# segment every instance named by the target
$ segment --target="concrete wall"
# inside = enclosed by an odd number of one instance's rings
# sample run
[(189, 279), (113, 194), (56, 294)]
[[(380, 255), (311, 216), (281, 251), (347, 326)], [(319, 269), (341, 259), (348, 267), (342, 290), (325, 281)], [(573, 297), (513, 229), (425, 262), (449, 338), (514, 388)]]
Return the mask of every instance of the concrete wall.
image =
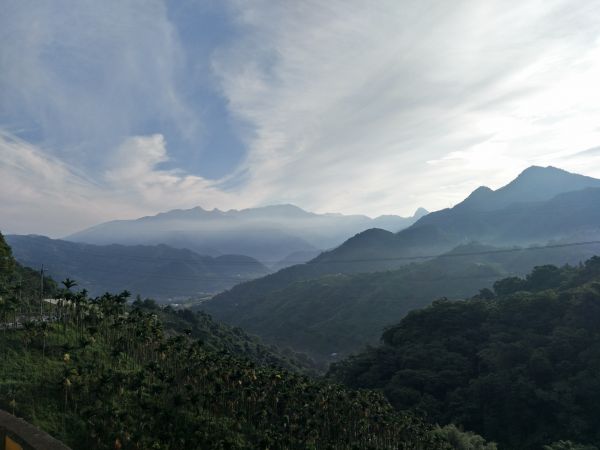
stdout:
[(71, 450), (65, 445), (34, 426), (4, 411), (0, 411), (0, 450)]

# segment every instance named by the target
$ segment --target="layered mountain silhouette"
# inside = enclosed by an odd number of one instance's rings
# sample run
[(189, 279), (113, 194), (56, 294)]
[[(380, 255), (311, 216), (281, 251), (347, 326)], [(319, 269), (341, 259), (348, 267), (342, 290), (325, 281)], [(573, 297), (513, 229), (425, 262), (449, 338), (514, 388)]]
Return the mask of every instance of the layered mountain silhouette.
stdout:
[(472, 243), (459, 246), (451, 251), (422, 263), (408, 264), (396, 270), (354, 274), (332, 274), (309, 280), (292, 282), (278, 289), (269, 289), (264, 282), (268, 277), (237, 286), (230, 291), (202, 304), (201, 308), (220, 319), (258, 335), (269, 342), (290, 347), (297, 351), (306, 353), (320, 363), (328, 363), (358, 351), (368, 344), (376, 344), (383, 330), (413, 309), (424, 307), (440, 297), (456, 299), (472, 296), (482, 287), (490, 288), (495, 281), (504, 277), (526, 274), (532, 267), (549, 264), (576, 264), (600, 253), (600, 244), (569, 247), (555, 247), (539, 249), (523, 248), (516, 250)]
[(600, 180), (585, 176), (571, 173), (561, 169), (550, 166), (546, 167), (532, 166), (525, 170), (514, 180), (505, 186), (495, 191), (483, 186), (477, 189), (473, 193), (457, 206), (457, 209), (468, 209), (486, 211), (499, 210), (516, 203), (540, 202), (549, 200), (560, 194), (589, 188), (600, 187)]
[(134, 220), (123, 220), (107, 222), (79, 232), (64, 238), (70, 241), (94, 244), (152, 245), (163, 244), (178, 248), (186, 248), (205, 255), (240, 254), (250, 256), (276, 268), (309, 260), (321, 251), (337, 246), (356, 233), (368, 228), (379, 227), (393, 231), (398, 231), (412, 224), (428, 212), (420, 208), (413, 217), (383, 216), (373, 219), (363, 215), (315, 214), (292, 205), (274, 205), (258, 208), (223, 211), (216, 209), (208, 211), (199, 207), (187, 210), (175, 210)]
[[(495, 191), (484, 187), (478, 188), (466, 200), (451, 208), (428, 214), (409, 227), (397, 233), (376, 229), (364, 230), (333, 250), (323, 253), (307, 263), (286, 268), (276, 273), (237, 286), (205, 303), (202, 307), (219, 318), (237, 325), (242, 325), (270, 340), (282, 340), (297, 350), (306, 351), (321, 359), (329, 353), (349, 352), (377, 338), (385, 324), (397, 321), (410, 309), (427, 305), (438, 295), (455, 295), (459, 297), (473, 295), (476, 288), (506, 275), (527, 273), (534, 265), (547, 262), (552, 264), (577, 263), (600, 251), (599, 244), (578, 244), (583, 242), (600, 240), (600, 180), (571, 173), (552, 167), (530, 167), (509, 184)], [(498, 256), (485, 258), (476, 251), (456, 257), (475, 241), (486, 248), (501, 249)], [(501, 255), (512, 254), (512, 246), (535, 247), (517, 252), (524, 255), (517, 261)], [(286, 336), (279, 332), (282, 321), (289, 332)], [(552, 248), (535, 249), (550, 243)]]
[(583, 238), (590, 239), (600, 235), (600, 209), (595, 206), (600, 200), (600, 180), (568, 172), (552, 167), (545, 168), (534, 166), (525, 170), (509, 184), (495, 191), (481, 186), (462, 202), (454, 207), (431, 213), (423, 217), (410, 227), (397, 233), (387, 233), (380, 230), (368, 230), (355, 236), (334, 250), (322, 254), (310, 263), (331, 266), (332, 270), (344, 272), (360, 272), (399, 267), (415, 256), (435, 255), (449, 250), (457, 245), (473, 241), (478, 241), (496, 245), (519, 245), (542, 244), (552, 240), (566, 241)]
[(600, 211), (594, 206), (600, 197), (600, 180), (567, 172), (563, 170), (551, 167), (543, 168), (534, 166), (524, 171), (513, 181), (504, 187), (494, 191), (481, 186), (462, 202), (453, 208), (436, 212), (418, 222), (418, 226), (434, 226), (457, 239), (475, 239), (504, 244), (517, 244), (563, 238), (571, 238), (573, 234), (578, 235), (585, 231), (595, 233), (599, 228)]
[[(552, 167), (543, 168), (534, 166), (527, 169), (509, 184), (495, 191), (481, 187), (476, 190), (465, 200), (454, 207), (427, 214), (411, 226), (396, 233), (380, 229), (369, 229), (357, 234), (335, 249), (322, 253), (307, 263), (288, 267), (278, 272), (236, 288), (231, 295), (246, 297), (248, 292), (258, 292), (285, 287), (291, 282), (315, 278), (329, 274), (370, 272), (395, 269), (412, 262), (425, 260), (448, 251), (459, 245), (476, 241), (498, 246), (542, 244), (555, 240), (565, 242), (600, 239), (600, 210), (596, 205), (600, 204), (600, 180), (568, 172)], [(483, 201), (483, 197), (488, 199), (487, 207)], [(556, 185), (551, 182), (555, 177)]]
[(224, 255), (216, 257), (204, 256), (186, 249), (176, 249), (163, 244), (151, 246), (97, 245), (84, 244), (52, 239), (41, 236), (6, 235), (6, 240), (12, 248), (15, 259), (25, 265), (36, 268), (44, 266), (46, 273), (57, 281), (67, 278), (75, 279), (80, 289), (86, 289), (93, 295), (100, 295), (106, 292), (117, 292), (128, 290), (133, 293), (162, 300), (184, 297), (199, 296), (221, 291), (243, 281), (258, 277), (268, 273), (268, 269), (253, 258), (240, 255)]

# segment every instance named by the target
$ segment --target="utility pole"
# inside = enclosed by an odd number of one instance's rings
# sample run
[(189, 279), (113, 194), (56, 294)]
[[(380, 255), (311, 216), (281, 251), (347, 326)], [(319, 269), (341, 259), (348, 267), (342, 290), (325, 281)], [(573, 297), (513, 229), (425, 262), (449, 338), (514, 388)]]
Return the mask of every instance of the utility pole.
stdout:
[(22, 274), (20, 274), (19, 279), (19, 286), (18, 303), (21, 310), (23, 314), (23, 310), (25, 310), (25, 312), (26, 316), (29, 312), (29, 308), (25, 308), (22, 301)]
[(42, 263), (41, 267), (40, 276), (40, 321), (43, 321), (43, 301), (44, 281), (44, 267)]

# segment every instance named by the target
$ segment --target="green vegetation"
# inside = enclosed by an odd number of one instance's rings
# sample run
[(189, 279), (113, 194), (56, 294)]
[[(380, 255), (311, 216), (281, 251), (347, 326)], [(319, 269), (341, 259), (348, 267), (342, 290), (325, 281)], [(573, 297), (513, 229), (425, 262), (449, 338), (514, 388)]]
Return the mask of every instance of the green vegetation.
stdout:
[(495, 283), (493, 292), (487, 288), (471, 299), (462, 301), (438, 300), (430, 307), (409, 313), (400, 323), (387, 329), (382, 336), (383, 344), (332, 366), (328, 376), (351, 387), (380, 389), (397, 410), (418, 410), (431, 421), (444, 424), (455, 423), (497, 442), (500, 449), (568, 449), (594, 449), (600, 439), (598, 420), (600, 414), (600, 257), (594, 257), (578, 267), (556, 267), (548, 265), (537, 267), (525, 278), (512, 277)]
[(454, 425), (450, 424), (443, 427), (439, 427), (433, 432), (444, 440), (450, 443), (453, 448), (457, 450), (497, 450), (497, 446), (495, 443), (487, 442), (482, 437), (471, 432), (464, 432)]
[(90, 301), (80, 294), (66, 296), (71, 306), (56, 309), (62, 320), (42, 328), (36, 325), (2, 335), (0, 339), (3, 356), (0, 390), (3, 407), (15, 411), (76, 448), (110, 449), (115, 447), (127, 449), (222, 448), (276, 448), (406, 448), (414, 449), (445, 448), (442, 440), (429, 431), (428, 427), (412, 417), (395, 413), (381, 395), (368, 391), (355, 391), (274, 368), (257, 365), (252, 361), (209, 349), (200, 341), (180, 335), (165, 339), (161, 324), (156, 315), (135, 308), (128, 312), (125, 307), (126, 295), (113, 296), (109, 295)]
[(216, 257), (204, 256), (189, 250), (161, 245), (93, 245), (78, 243), (32, 235), (26, 236), (10, 235), (5, 238), (12, 248), (15, 258), (26, 266), (39, 267), (43, 264), (48, 265), (48, 273), (58, 280), (62, 280), (68, 277), (76, 279), (80, 289), (86, 289), (93, 295), (100, 295), (106, 292), (118, 292), (125, 290), (161, 300), (178, 297), (188, 297), (221, 291), (243, 281), (267, 274), (268, 269), (253, 258), (239, 255), (224, 255)]
[(558, 248), (509, 250), (473, 243), (461, 246), (441, 256), (422, 263), (413, 263), (393, 271), (357, 274), (335, 274), (311, 280), (290, 282), (282, 287), (278, 282), (293, 271), (294, 267), (264, 278), (240, 285), (199, 306), (218, 319), (233, 324), (258, 335), (267, 342), (280, 346), (284, 345), (304, 353), (324, 365), (337, 359), (330, 356), (335, 353), (338, 360), (362, 349), (368, 344), (376, 345), (383, 330), (401, 319), (411, 310), (427, 306), (435, 299), (443, 296), (454, 300), (474, 295), (483, 286), (491, 286), (497, 280), (512, 274), (524, 274), (535, 266), (548, 263), (576, 263), (591, 256), (592, 249), (584, 246)]
[[(89, 298), (85, 292), (74, 292), (74, 281), (65, 280), (55, 303), (46, 305), (46, 320), (25, 312), (18, 315), (20, 327), (0, 333), (0, 406), (24, 417), (77, 449), (174, 449), (178, 448), (245, 449), (450, 449), (448, 442), (431, 427), (408, 413), (396, 413), (382, 395), (374, 391), (356, 390), (256, 362), (231, 353), (228, 348), (234, 341), (219, 343), (215, 336), (202, 340), (193, 338), (191, 328), (180, 334), (165, 331), (159, 315), (181, 324), (193, 320), (185, 313), (157, 309), (152, 302), (139, 300), (133, 308), (127, 306), (128, 293)], [(190, 316), (198, 318), (197, 333), (209, 333), (213, 325), (206, 316)], [(12, 278), (10, 263), (2, 271), (3, 280)], [(15, 291), (3, 282), (3, 289), (12, 296)]]
[[(204, 309), (234, 325), (219, 324), (206, 313), (158, 306), (153, 300), (139, 298), (129, 306), (128, 293), (91, 298), (67, 278), (62, 289), (35, 271), (18, 265), (0, 234), (0, 406), (26, 418), (78, 449), (173, 449), (178, 448), (253, 449), (353, 449), (598, 450), (600, 398), (600, 257), (577, 264), (598, 250), (598, 244), (564, 246), (569, 242), (597, 239), (599, 188), (583, 189), (595, 181), (535, 167), (501, 190), (478, 189), (464, 202), (451, 209), (433, 213), (399, 234), (369, 229), (309, 262), (242, 285), (201, 304)], [(220, 263), (262, 266), (243, 257), (206, 258), (163, 246), (134, 248), (132, 269), (140, 286), (156, 283), (169, 295), (176, 289), (159, 281), (164, 274), (193, 284), (207, 274), (214, 282), (239, 278), (239, 269), (221, 273), (213, 265)], [(503, 244), (557, 239), (555, 247), (535, 250), (492, 247), (474, 243), (463, 245), (470, 239)], [(382, 344), (333, 365), (326, 378), (315, 378), (314, 356), (321, 367), (375, 342), (383, 329)], [(39, 251), (43, 243), (53, 253), (52, 241), (27, 236), (24, 249)], [(61, 242), (82, 257), (89, 257), (91, 246)], [(127, 271), (118, 268), (105, 279), (122, 285)], [(108, 246), (99, 257), (114, 257), (121, 246)], [(61, 255), (68, 276), (75, 256)], [(240, 326), (279, 346), (268, 345), (244, 332)], [(410, 259), (449, 252), (417, 264)], [(531, 191), (532, 180), (542, 180), (542, 189)], [(53, 303), (41, 300), (54, 295)]]
[(133, 302), (133, 306), (157, 314), (168, 335), (179, 334), (187, 334), (202, 341), (205, 347), (214, 351), (224, 351), (233, 355), (250, 359), (258, 364), (269, 365), (288, 370), (310, 374), (315, 374), (320, 370), (314, 361), (304, 354), (295, 352), (288, 348), (283, 350), (273, 345), (266, 346), (259, 338), (249, 335), (242, 328), (230, 326), (224, 323), (213, 320), (210, 315), (201, 311), (195, 312), (189, 309), (174, 309), (169, 306), (164, 307), (149, 299), (142, 300), (138, 298)]
[(57, 293), (57, 285), (51, 278), (47, 277), (42, 278), (40, 272), (24, 266), (16, 262), (12, 256), (11, 250), (0, 233), (0, 328), (5, 328), (16, 325), (21, 314), (32, 314), (35, 310), (36, 314), (43, 314), (43, 308), (40, 309), (40, 297), (50, 298)]

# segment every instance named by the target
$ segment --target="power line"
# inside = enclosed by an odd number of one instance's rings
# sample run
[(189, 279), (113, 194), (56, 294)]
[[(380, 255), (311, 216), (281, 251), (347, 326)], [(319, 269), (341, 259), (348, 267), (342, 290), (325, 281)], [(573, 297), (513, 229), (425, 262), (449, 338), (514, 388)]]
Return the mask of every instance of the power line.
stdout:
[[(226, 265), (246, 264), (253, 265), (260, 265), (266, 263), (277, 263), (282, 261), (260, 261), (254, 258), (244, 255), (223, 255), (215, 257), (198, 254), (189, 249), (191, 253), (181, 257), (150, 256), (136, 255), (121, 253), (107, 254), (90, 252), (83, 250), (75, 252), (71, 257), (83, 256), (87, 257), (91, 256), (105, 258), (115, 258), (157, 261), (155, 260), (185, 262), (194, 263), (204, 263), (208, 265), (212, 264), (219, 265), (219, 264)], [(226, 261), (219, 259), (225, 257), (238, 257), (252, 259), (248, 261), (238, 261), (234, 260), (230, 261)]]
[[(116, 268), (111, 269), (107, 267), (108, 268), (98, 268), (88, 269), (89, 272), (99, 272), (111, 275), (118, 275), (123, 278), (140, 277), (138, 276), (151, 277), (157, 279), (189, 280), (216, 281), (235, 281), (242, 282), (257, 278), (256, 277), (232, 276), (212, 276), (209, 274), (200, 274), (196, 276), (188, 276), (166, 275), (155, 272), (139, 272), (135, 273), (118, 271)], [(60, 266), (45, 264), (46, 272), (64, 272), (69, 270), (60, 268)], [(258, 278), (267, 274), (257, 274)], [(53, 269), (55, 270), (48, 270), (48, 268)]]
[[(347, 259), (321, 259), (315, 258), (309, 261), (303, 260), (289, 260), (286, 262), (297, 264), (340, 263), (369, 262), (387, 261), (420, 260), (438, 258), (445, 258), (494, 254), (562, 248), (568, 247), (600, 244), (600, 240), (557, 244), (551, 244), (543, 246), (523, 247), (489, 250), (476, 252), (448, 253), (421, 255), (382, 257)], [(254, 259), (250, 261), (227, 261), (217, 260), (218, 257), (213, 257), (194, 253), (192, 258), (188, 257), (179, 258), (175, 257), (149, 256), (123, 254), (105, 254), (81, 251), (82, 256), (92, 256), (104, 258), (113, 258), (128, 259), (144, 261), (173, 261), (193, 263), (202, 262), (204, 258), (210, 258), (209, 264), (220, 265), (249, 265), (274, 264), (282, 262), (282, 260), (274, 261), (261, 261)], [(222, 255), (225, 256), (237, 256), (251, 258), (244, 255)], [(326, 255), (326, 253), (321, 253), (321, 255)]]
[[(299, 265), (309, 265), (337, 263), (375, 262), (382, 261), (406, 261), (421, 260), (441, 258), (454, 258), (463, 257), (513, 253), (571, 247), (590, 245), (600, 245), (600, 240), (594, 241), (578, 242), (559, 244), (553, 244), (544, 246), (520, 248), (501, 249), (471, 252), (449, 253), (434, 255), (423, 255), (403, 256), (384, 258), (370, 258), (335, 260), (314, 260)], [(129, 273), (118, 272), (117, 269), (112, 270), (108, 268), (103, 269), (99, 268), (89, 269), (94, 272), (100, 272), (111, 275), (119, 275), (123, 277), (151, 277), (155, 279), (165, 279), (187, 281), (228, 281), (241, 283), (265, 276), (266, 274), (255, 277), (229, 276), (212, 276), (209, 274), (200, 274), (196, 276), (167, 275), (154, 272), (138, 272), (133, 274)], [(50, 264), (45, 267), (57, 268), (57, 266)], [(324, 272), (323, 276), (330, 275)]]
[(355, 259), (333, 260), (323, 259), (325, 260), (314, 260), (304, 263), (306, 264), (348, 262), (371, 262), (384, 261), (407, 260), (417, 260), (439, 258), (446, 258), (470, 256), (476, 256), (494, 254), (528, 251), (533, 251), (569, 247), (600, 244), (600, 240), (595, 241), (577, 242), (572, 243), (554, 244), (543, 246), (514, 248), (506, 249), (500, 249), (474, 252), (454, 253), (445, 253), (433, 255), (420, 255), (406, 256), (388, 257), (366, 258)]

